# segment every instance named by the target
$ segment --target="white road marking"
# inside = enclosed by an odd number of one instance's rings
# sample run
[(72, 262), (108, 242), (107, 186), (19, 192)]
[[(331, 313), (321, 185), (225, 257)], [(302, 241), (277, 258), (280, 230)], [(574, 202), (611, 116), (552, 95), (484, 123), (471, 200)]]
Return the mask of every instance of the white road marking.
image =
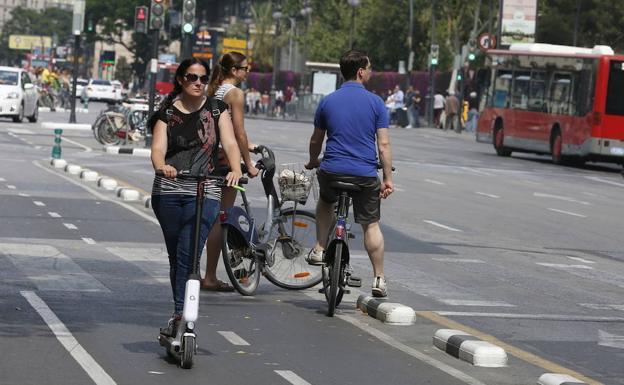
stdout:
[(593, 267), (592, 267), (585, 265), (570, 265), (566, 264), (550, 263), (537, 262), (536, 264), (541, 266), (548, 267), (563, 269), (578, 269), (593, 270)]
[(2, 177), (0, 177), (0, 182), (6, 182), (6, 179)]
[(477, 259), (473, 259), (455, 258), (432, 258), (432, 260), (440, 262), (462, 263), (485, 263), (485, 261)]
[(164, 372), (154, 371), (148, 371), (148, 374), (153, 374), (160, 375), (164, 374)]
[(624, 349), (624, 335), (618, 335), (609, 333), (605, 331), (599, 329), (598, 334), (599, 332), (599, 340), (598, 345), (620, 349)]
[(30, 195), (26, 193), (19, 193), (18, 195), (22, 197), (30, 197)]
[(466, 171), (471, 172), (478, 175), (483, 176), (493, 176), (494, 174), (480, 170), (480, 169), (469, 167), (460, 167), (460, 169), (462, 169)]
[(501, 197), (500, 196), (492, 194), (485, 193), (481, 192), (475, 192), (475, 194), (488, 197), (491, 198), (497, 199)]
[(445, 185), (445, 183), (438, 181), (430, 179), (425, 179), (425, 183), (426, 182), (433, 184), (440, 185)]
[(284, 370), (275, 370), (275, 372), (290, 383), (294, 385), (311, 385), (311, 384), (303, 379), (293, 372), (292, 371)]
[(156, 218), (138, 209), (120, 201), (118, 199), (114, 199), (102, 194), (95, 190), (83, 184), (78, 181), (49, 169), (46, 167), (41, 165), (36, 161), (31, 161), (35, 166), (47, 172), (63, 179), (73, 184), (82, 188), (94, 196), (101, 200), (113, 203), (123, 207), (128, 210), (145, 219), (151, 222), (156, 225), (160, 226)]
[(9, 189), (16, 189), (16, 186), (14, 185), (7, 185), (6, 187)]
[(455, 306), (463, 306), (486, 307), (514, 307), (516, 306), (502, 301), (491, 301), (469, 300), (443, 299), (438, 299), (438, 301), (442, 302), (448, 305)]
[(395, 186), (394, 189), (396, 192), (404, 192), (405, 190), (401, 188)]
[(95, 242), (92, 238), (83, 238), (85, 237), (81, 238), (84, 242), (90, 245), (92, 245), (96, 244), (96, 240)]
[(572, 212), (561, 210), (556, 209), (552, 208), (548, 208), (549, 211), (551, 211), (568, 215), (584, 218), (588, 217), (587, 216), (580, 214)]
[(40, 201), (33, 201), (33, 203), (37, 206), (43, 207), (46, 206), (45, 203), (44, 203)]
[(548, 198), (565, 201), (574, 203), (578, 203), (584, 205), (591, 205), (591, 203), (585, 201), (581, 201), (570, 197), (555, 195), (543, 193), (538, 193), (536, 192), (532, 195), (536, 197)]
[(97, 385), (116, 385), (116, 382), (108, 374), (78, 342), (67, 328), (45, 302), (33, 292), (29, 291), (20, 291), (21, 294), (39, 314), (62, 345)]
[(9, 128), (8, 131), (14, 134), (28, 134), (30, 135), (35, 134), (34, 132), (28, 129), (13, 128)]
[(61, 218), (61, 215), (55, 212), (48, 212), (49, 215), (54, 218)]
[(595, 310), (611, 310), (624, 311), (624, 304), (605, 304), (583, 303), (578, 303), (579, 306)]
[(593, 177), (587, 176), (585, 178), (590, 180), (603, 183), (620, 187), (624, 187), (624, 183), (621, 183), (605, 179), (598, 177)]
[(567, 256), (567, 258), (578, 262), (590, 264), (594, 264), (596, 262), (579, 257)]
[(13, 264), (41, 291), (74, 291), (97, 292), (111, 292), (93, 276), (85, 271), (69, 257), (51, 245), (17, 243), (0, 243), (0, 253), (6, 255)]
[(218, 331), (218, 333), (224, 337), (229, 342), (234, 345), (241, 346), (249, 346), (250, 344), (234, 332), (230, 331)]
[(463, 231), (449, 226), (444, 225), (434, 221), (428, 220), (423, 220), (423, 222), (451, 231), (457, 232), (461, 232)]
[(67, 229), (76, 230), (78, 229), (74, 224), (68, 223), (63, 223), (63, 224)]
[(65, 137), (63, 137), (62, 140), (80, 147), (84, 149), (86, 153), (87, 152), (91, 152), (93, 151), (92, 148), (91, 148), (80, 143), (69, 139)]
[(37, 145), (36, 147), (35, 145), (35, 149), (40, 150), (38, 149), (42, 149), (42, 146)]
[(166, 284), (170, 284), (170, 278), (168, 273), (169, 267), (168, 257), (166, 251), (161, 248), (136, 248), (114, 247), (106, 247), (107, 251), (128, 262), (133, 264), (138, 267), (148, 275), (158, 282)]
[(571, 321), (594, 322), (624, 322), (624, 317), (607, 317), (595, 316), (573, 315), (534, 314), (508, 313), (469, 312), (437, 311), (434, 313), (444, 316), (475, 317), (493, 318), (512, 319), (548, 320), (559, 321)]

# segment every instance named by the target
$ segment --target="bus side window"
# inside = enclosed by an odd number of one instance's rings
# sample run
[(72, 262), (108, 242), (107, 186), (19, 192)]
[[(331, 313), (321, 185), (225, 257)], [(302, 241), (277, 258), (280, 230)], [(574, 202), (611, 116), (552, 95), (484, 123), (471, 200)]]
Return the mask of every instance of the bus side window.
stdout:
[(491, 100), (491, 106), (495, 108), (508, 108), (510, 100), (509, 95), (511, 83), (512, 75), (511, 71), (507, 70), (497, 70), (496, 77), (493, 86), (493, 94)]
[(528, 110), (529, 92), (530, 76), (530, 72), (526, 71), (516, 71), (514, 74), (513, 90), (512, 95), (512, 108), (515, 108), (524, 110)]
[(547, 112), (547, 105), (544, 98), (545, 92), (545, 73), (541, 71), (534, 71), (531, 78), (530, 85), (529, 96), (528, 109), (532, 111), (543, 112)]
[(551, 107), (551, 114), (568, 114), (570, 109), (570, 99), (571, 83), (572, 79), (571, 74), (565, 73), (555, 73), (551, 85), (550, 93)]

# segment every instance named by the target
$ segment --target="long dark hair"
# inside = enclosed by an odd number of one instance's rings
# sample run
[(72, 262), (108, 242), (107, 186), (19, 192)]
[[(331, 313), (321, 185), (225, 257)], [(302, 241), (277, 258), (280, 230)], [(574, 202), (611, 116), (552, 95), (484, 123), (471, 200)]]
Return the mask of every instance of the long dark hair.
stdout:
[(208, 95), (213, 97), (218, 87), (222, 84), (223, 80), (227, 78), (232, 68), (242, 65), (240, 64), (248, 58), (245, 55), (239, 52), (233, 51), (232, 52), (228, 52), (222, 55), (212, 74), (208, 87)]
[(207, 77), (210, 75), (210, 69), (208, 64), (203, 59), (193, 57), (184, 60), (180, 63), (175, 73), (173, 81), (174, 88), (172, 92), (168, 94), (162, 102), (158, 111), (151, 116), (148, 121), (148, 127), (153, 128), (155, 124), (160, 111), (168, 110), (173, 105), (175, 98), (183, 91), (182, 85), (178, 79), (183, 77), (187, 72), (188, 68), (196, 64), (201, 64), (205, 69)]

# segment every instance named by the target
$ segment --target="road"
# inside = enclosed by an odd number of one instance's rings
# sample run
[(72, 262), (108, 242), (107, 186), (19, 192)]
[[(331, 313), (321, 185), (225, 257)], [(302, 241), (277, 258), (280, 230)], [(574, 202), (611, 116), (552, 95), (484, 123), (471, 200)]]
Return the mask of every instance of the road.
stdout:
[[(546, 157), (514, 154), (511, 158), (498, 158), (490, 145), (477, 143), (468, 135), (428, 129), (390, 131), (396, 168), (395, 193), (382, 206), (382, 222), (386, 246), (386, 266), (391, 300), (416, 309), (417, 321), (411, 326), (388, 326), (356, 310), (353, 302), (360, 292), (368, 293), (372, 273), (357, 230), (352, 244), (354, 269), (365, 279), (361, 291), (353, 290), (334, 318), (324, 317), (325, 305), (316, 289), (287, 293), (265, 281), (252, 299), (233, 294), (202, 293), (198, 330), (200, 349), (195, 367), (188, 372), (176, 367), (157, 344), (155, 333), (171, 312), (167, 261), (161, 234), (151, 210), (134, 203), (122, 203), (115, 196), (49, 165), (53, 134), (38, 124), (17, 124), (0, 119), (0, 146), (4, 168), (0, 173), (0, 261), (0, 343), (6, 354), (0, 365), (0, 384), (74, 384), (195, 383), (207, 381), (229, 384), (375, 384), (530, 384), (545, 372), (564, 372), (590, 383), (624, 384), (624, 252), (620, 250), (624, 183), (618, 167), (602, 163), (573, 168), (551, 165)], [(65, 131), (62, 158), (149, 193), (153, 173), (147, 157), (105, 154), (89, 132)], [(463, 329), (506, 347), (510, 362), (506, 368), (477, 368), (432, 347), (432, 335), (440, 328)], [(248, 119), (247, 128), (252, 141), (272, 147), (280, 163), (304, 162), (311, 128), (308, 124)], [(248, 191), (261, 216), (261, 189), (252, 183)], [(40, 121), (67, 122), (67, 114), (41, 113)], [(91, 113), (77, 115), (80, 123), (91, 123), (99, 106), (92, 103)]]

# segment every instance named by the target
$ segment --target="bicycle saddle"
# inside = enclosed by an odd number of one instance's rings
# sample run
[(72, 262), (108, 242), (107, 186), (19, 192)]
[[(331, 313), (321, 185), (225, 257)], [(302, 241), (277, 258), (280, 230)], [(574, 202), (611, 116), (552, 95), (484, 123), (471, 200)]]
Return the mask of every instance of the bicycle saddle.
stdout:
[(361, 187), (355, 184), (339, 181), (333, 181), (330, 183), (330, 187), (337, 190), (344, 191), (357, 192), (361, 191)]

